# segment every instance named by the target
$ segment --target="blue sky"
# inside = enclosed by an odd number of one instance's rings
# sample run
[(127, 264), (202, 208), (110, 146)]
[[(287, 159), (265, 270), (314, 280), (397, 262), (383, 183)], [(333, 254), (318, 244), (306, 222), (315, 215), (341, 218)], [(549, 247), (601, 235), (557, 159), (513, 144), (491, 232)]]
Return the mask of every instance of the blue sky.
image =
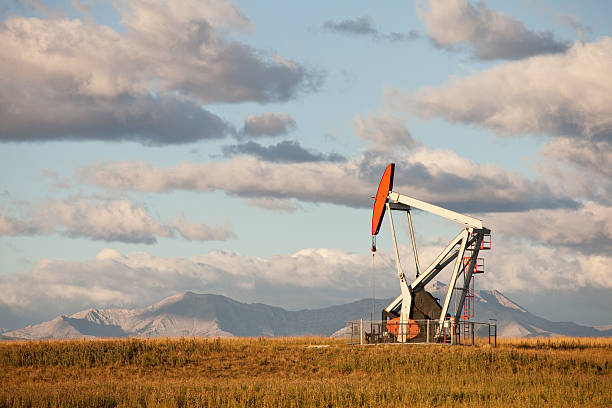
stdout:
[[(13, 327), (89, 307), (142, 306), (182, 290), (221, 293), (243, 301), (259, 301), (289, 308), (318, 307), (370, 296), (369, 199), (387, 162), (397, 162), (397, 191), (480, 217), (493, 230), (494, 250), (486, 256), (487, 272), (476, 285), (484, 289), (498, 289), (548, 318), (590, 324), (610, 324), (612, 276), (612, 187), (609, 161), (612, 157), (612, 45), (609, 2), (469, 1), (371, 2), (342, 1), (326, 3), (188, 1), (179, 3), (146, 0), (38, 2), (0, 2), (0, 33), (5, 63), (0, 70), (0, 284), (0, 327)], [(422, 213), (415, 216), (419, 248), (429, 257), (459, 230), (454, 224)], [(389, 232), (382, 229), (376, 266), (379, 296), (393, 296), (398, 290), (391, 262)], [(582, 293), (592, 298), (596, 311), (579, 301)], [(400, 219), (400, 239), (407, 244), (405, 226)], [(410, 265), (408, 246), (401, 253)]]

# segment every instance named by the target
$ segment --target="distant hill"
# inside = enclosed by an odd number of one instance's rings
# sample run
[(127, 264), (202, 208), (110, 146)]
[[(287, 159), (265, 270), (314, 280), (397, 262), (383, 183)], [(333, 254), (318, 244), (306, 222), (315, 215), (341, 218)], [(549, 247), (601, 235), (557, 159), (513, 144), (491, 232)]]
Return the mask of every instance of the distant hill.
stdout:
[[(263, 336), (331, 335), (344, 327), (347, 320), (369, 319), (372, 311), (372, 299), (366, 299), (346, 304), (318, 309), (293, 311), (258, 303), (252, 304), (243, 303), (220, 295), (188, 292), (166, 298), (160, 302), (142, 309), (88, 309), (69, 316), (62, 315), (50, 321), (16, 330), (2, 333), (1, 339), (45, 339), (139, 337), (167, 337), (190, 336), (204, 337)], [(500, 337), (569, 336), (612, 336), (612, 329), (601, 330), (568, 322), (551, 322), (530, 313), (497, 291), (476, 291), (476, 302), (477, 320), (484, 321), (490, 318), (498, 319)], [(436, 282), (430, 289), (434, 295), (443, 299), (446, 286)], [(393, 299), (381, 299), (376, 302), (376, 319), (380, 319), (380, 310)]]

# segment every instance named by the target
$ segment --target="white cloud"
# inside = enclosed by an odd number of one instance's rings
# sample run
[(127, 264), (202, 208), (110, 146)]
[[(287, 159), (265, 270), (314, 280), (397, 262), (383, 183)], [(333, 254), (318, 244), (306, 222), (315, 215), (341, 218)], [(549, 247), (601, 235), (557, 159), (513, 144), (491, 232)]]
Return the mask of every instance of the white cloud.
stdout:
[(155, 243), (157, 236), (170, 238), (173, 234), (170, 228), (160, 223), (151, 216), (144, 207), (134, 205), (126, 200), (119, 200), (104, 202), (95, 202), (84, 199), (77, 200), (51, 201), (37, 207), (35, 217), (37, 225), (46, 226), (52, 230), (57, 229), (70, 237), (85, 237), (98, 240), (146, 243)]
[(556, 40), (551, 32), (536, 32), (527, 29), (523, 23), (508, 15), (489, 9), (483, 1), (474, 6), (467, 0), (429, 0), (424, 7), (419, 8), (419, 14), (427, 26), (427, 34), (437, 46), (451, 48), (462, 46), (471, 49), (475, 57), (481, 59), (520, 59), (540, 54), (557, 53), (563, 52), (569, 47), (569, 43)]
[(3, 46), (3, 62), (0, 66), (0, 123), (1, 139), (7, 141), (66, 139), (81, 140), (132, 140), (148, 144), (168, 144), (222, 137), (235, 131), (219, 117), (201, 108), (202, 103), (256, 101), (263, 102), (288, 100), (314, 78), (299, 65), (276, 55), (255, 50), (247, 45), (230, 39), (229, 33), (249, 29), (250, 23), (233, 4), (223, 1), (180, 1), (126, 0), (117, 4), (125, 31), (121, 32), (93, 21), (60, 17), (49, 19), (10, 17), (0, 23), (0, 42)]
[[(150, 304), (172, 294), (189, 290), (198, 292), (223, 294), (241, 300), (263, 301), (274, 304), (282, 303), (287, 307), (314, 307), (319, 302), (328, 302), (332, 299), (352, 300), (367, 297), (371, 271), (369, 255), (322, 248), (318, 249), (306, 249), (290, 255), (274, 255), (267, 258), (257, 258), (226, 251), (219, 251), (190, 258), (163, 258), (144, 253), (132, 253), (124, 256), (112, 249), (103, 249), (95, 259), (78, 262), (45, 259), (41, 261), (29, 272), (0, 275), (0, 303), (22, 314), (39, 314), (41, 310), (50, 317), (63, 313), (69, 313), (91, 306), (142, 306)], [(395, 293), (395, 275), (382, 272), (390, 266), (388, 258), (380, 255), (377, 263), (380, 280), (376, 285), (381, 292)]]
[[(72, 313), (88, 307), (124, 306), (129, 307), (145, 306), (172, 294), (189, 290), (198, 292), (223, 294), (242, 301), (257, 301), (292, 308), (315, 307), (346, 302), (371, 296), (372, 257), (367, 253), (359, 254), (333, 249), (303, 249), (291, 255), (273, 255), (266, 258), (253, 257), (226, 251), (217, 251), (188, 258), (171, 257), (165, 258), (141, 252), (123, 255), (112, 249), (103, 249), (95, 259), (80, 261), (41, 260), (30, 272), (0, 275), (0, 303), (18, 315), (47, 319), (61, 313)], [(479, 288), (506, 291), (523, 291), (536, 292), (542, 289), (563, 289), (576, 290), (583, 287), (612, 288), (612, 259), (604, 255), (574, 255), (548, 247), (519, 245), (496, 239), (493, 250), (484, 254), (486, 273), (477, 277)], [(391, 297), (399, 293), (394, 261), (390, 253), (379, 247), (375, 260), (377, 297)], [(420, 245), (422, 264), (445, 246), (441, 241), (436, 244), (430, 242)], [(411, 276), (410, 260), (406, 257), (404, 263), (405, 272)], [(404, 244), (400, 249), (404, 255), (412, 251)], [(436, 278), (446, 282), (447, 276), (443, 273)]]
[(229, 223), (222, 225), (211, 226), (199, 223), (190, 222), (185, 218), (183, 213), (181, 211), (177, 216), (173, 222), (174, 229), (184, 238), (188, 240), (192, 240), (207, 241), (212, 240), (223, 241), (236, 236), (233, 232)]
[(605, 255), (612, 254), (612, 207), (606, 207), (588, 201), (583, 207), (576, 209), (532, 210), (520, 213), (492, 214), (487, 215), (491, 227), (494, 231), (526, 242), (534, 242), (554, 248), (562, 247), (571, 248), (585, 254), (600, 254)]
[(249, 157), (238, 157), (228, 161), (198, 163), (182, 162), (173, 167), (165, 168), (157, 167), (141, 162), (121, 162), (83, 167), (77, 170), (77, 177), (83, 181), (100, 187), (126, 191), (135, 191), (166, 192), (176, 190), (207, 191), (220, 190), (248, 197), (297, 198), (304, 201), (331, 202), (353, 205), (362, 205), (367, 202), (370, 192), (359, 177), (359, 169), (354, 162), (340, 165), (325, 162), (315, 163), (310, 162), (289, 164), (262, 161)]
[(55, 233), (60, 233), (72, 238), (86, 238), (97, 240), (152, 244), (156, 242), (158, 237), (173, 237), (176, 230), (186, 239), (193, 240), (225, 240), (234, 236), (230, 226), (212, 226), (188, 221), (182, 213), (178, 215), (172, 226), (160, 222), (150, 215), (144, 206), (134, 204), (125, 199), (111, 200), (98, 200), (79, 197), (74, 197), (61, 200), (50, 200), (36, 205), (26, 220), (20, 220), (0, 213), (0, 235), (47, 235)]
[[(492, 250), (480, 252), (479, 257), (484, 259), (484, 274), (475, 276), (478, 289), (494, 289), (504, 292), (515, 292), (520, 291), (534, 293), (544, 290), (565, 290), (576, 291), (586, 287), (612, 289), (612, 257), (607, 253), (584, 253), (571, 247), (548, 245), (532, 240), (517, 240), (512, 236), (504, 235), (500, 229), (492, 229)], [(426, 268), (450, 240), (436, 238), (417, 243), (421, 268)], [(407, 244), (401, 244), (400, 249), (404, 271), (408, 276), (413, 277), (414, 266), (411, 247)], [(448, 283), (452, 269), (451, 264), (435, 279)], [(486, 226), (490, 221), (496, 226), (495, 220), (488, 214), (484, 219)]]
[(441, 117), (450, 122), (459, 122), (490, 129), (501, 135), (513, 135), (535, 133), (610, 141), (612, 133), (612, 83), (609, 79), (612, 74), (612, 38), (606, 37), (594, 43), (575, 44), (564, 54), (537, 56), (525, 60), (507, 63), (467, 77), (454, 79), (444, 86), (422, 88), (409, 96), (393, 90), (387, 91), (387, 99), (394, 106), (417, 114), (426, 119)]
[(500, 244), (495, 246), (490, 256), (485, 255), (485, 274), (479, 281), (479, 285), (488, 288), (496, 288), (502, 291), (526, 291), (534, 293), (542, 289), (552, 289), (577, 290), (583, 287), (598, 287), (612, 289), (612, 258), (604, 255), (585, 255), (551, 247), (526, 244), (513, 244), (506, 240), (498, 240)]

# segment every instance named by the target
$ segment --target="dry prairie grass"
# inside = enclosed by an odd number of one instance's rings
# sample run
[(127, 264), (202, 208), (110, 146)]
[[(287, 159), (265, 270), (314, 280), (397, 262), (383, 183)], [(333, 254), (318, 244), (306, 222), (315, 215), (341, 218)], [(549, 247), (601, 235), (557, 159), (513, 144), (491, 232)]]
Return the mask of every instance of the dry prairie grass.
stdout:
[[(354, 407), (502, 406), (612, 406), (612, 339), (559, 338), (555, 339), (499, 339), (497, 349), (483, 344), (475, 346), (408, 345), (348, 346), (342, 341), (325, 338), (302, 337), (273, 339), (131, 339), (111, 340), (10, 342), (0, 343), (0, 407), (137, 407), (152, 406), (175, 407)], [(328, 344), (326, 348), (309, 348), (320, 344)]]

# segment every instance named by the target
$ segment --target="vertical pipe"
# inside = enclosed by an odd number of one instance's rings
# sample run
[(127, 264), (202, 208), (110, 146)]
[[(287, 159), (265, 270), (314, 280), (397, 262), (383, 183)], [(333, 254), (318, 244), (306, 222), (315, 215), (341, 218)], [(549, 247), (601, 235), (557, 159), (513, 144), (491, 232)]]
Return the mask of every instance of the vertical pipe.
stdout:
[(400, 324), (398, 327), (398, 331), (397, 340), (402, 343), (406, 342), (407, 336), (406, 330), (407, 328), (405, 324), (408, 322), (412, 305), (412, 295), (401, 266), (398, 247), (395, 232), (391, 207), (387, 201), (386, 206), (388, 211), (391, 230), (396, 258), (398, 277), (400, 281), (400, 285), (402, 296), (402, 304), (400, 314)]
[(430, 319), (427, 319), (427, 326), (426, 335), (427, 333), (426, 343), (429, 343), (430, 341)]
[(398, 248), (397, 244), (395, 231), (394, 226), (391, 209), (388, 203), (387, 204), (387, 208), (389, 215), (390, 224), (392, 235), (394, 247), (396, 258), (396, 263), (397, 267), (398, 277), (402, 280), (404, 279), (403, 272), (401, 266)]
[[(375, 273), (374, 252), (372, 252), (372, 302), (371, 323), (371, 332), (373, 336), (374, 334), (374, 325), (375, 305), (376, 298), (375, 293)], [(377, 344), (377, 339), (376, 342)]]
[(414, 256), (416, 267), (416, 275), (417, 279), (420, 274), (420, 268), (417, 250), (412, 221), (410, 210), (408, 210), (407, 213), (412, 244)]

